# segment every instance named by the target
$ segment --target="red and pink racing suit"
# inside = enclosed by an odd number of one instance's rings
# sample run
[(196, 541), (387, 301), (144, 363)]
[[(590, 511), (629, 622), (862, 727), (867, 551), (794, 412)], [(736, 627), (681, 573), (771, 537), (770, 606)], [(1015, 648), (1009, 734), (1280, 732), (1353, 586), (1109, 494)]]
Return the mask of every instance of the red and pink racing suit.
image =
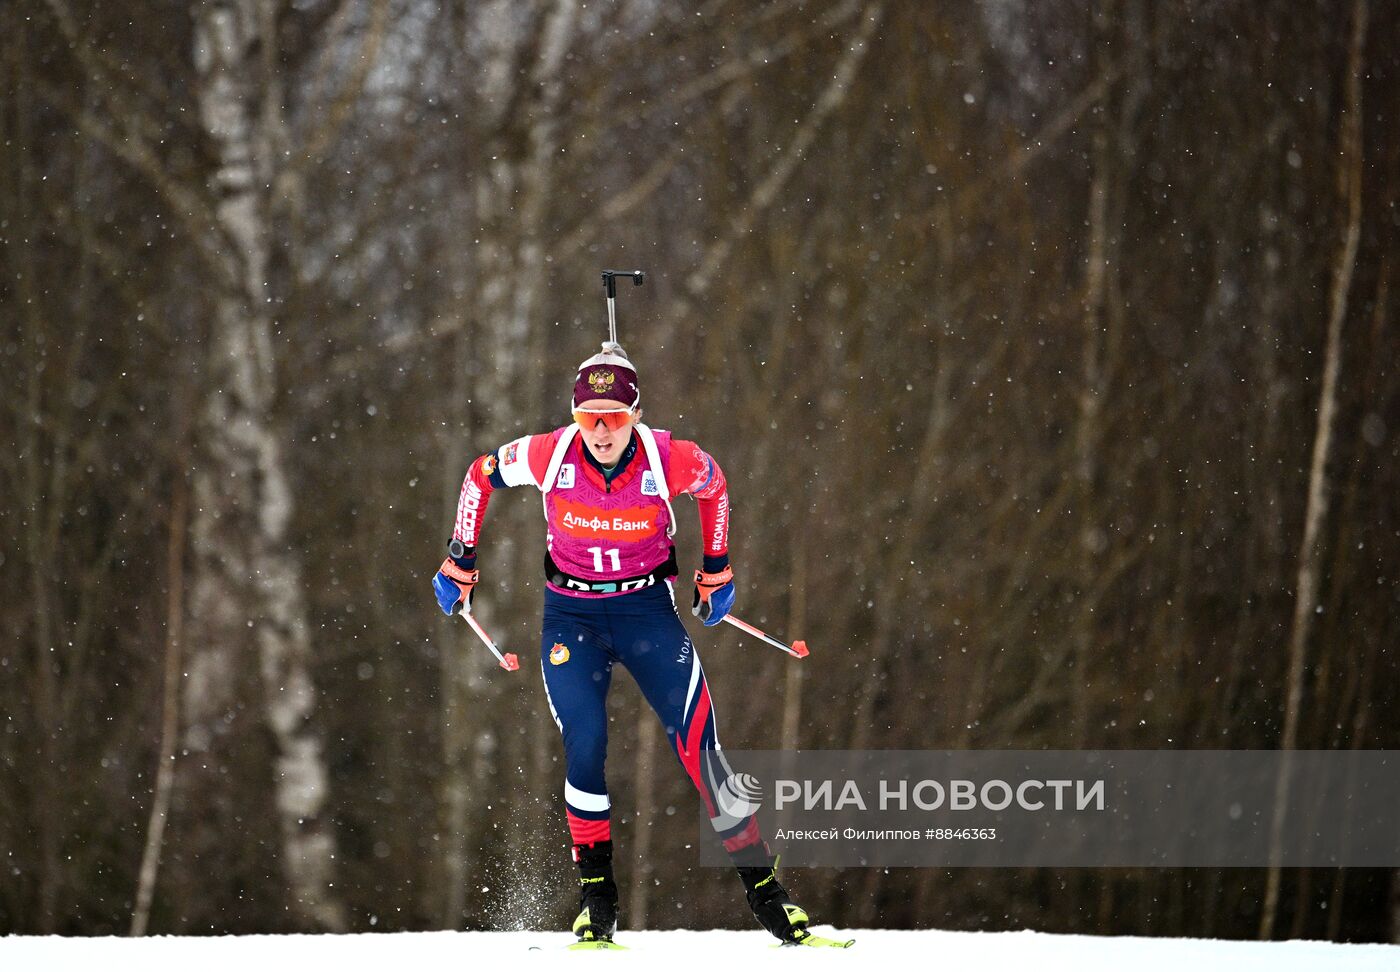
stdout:
[[(656, 469), (636, 430), (614, 469), (606, 473), (587, 452), (581, 437), (567, 427), (515, 440), (473, 461), (461, 492), (454, 537), (471, 548), (477, 545), (489, 499), (496, 488), (530, 485), (544, 490), (554, 461), (556, 471), (543, 498), (548, 528), (548, 576), (541, 647), (541, 666), (551, 712), (563, 736), (566, 757), (565, 806), (573, 842), (580, 846), (610, 839), (610, 803), (604, 777), (607, 737), (605, 701), (613, 666), (619, 662), (631, 673), (666, 729), (669, 744), (699, 792), (714, 828), (737, 863), (763, 859), (766, 850), (752, 811), (731, 811), (734, 802), (720, 799), (721, 786), (731, 774), (716, 735), (713, 703), (699, 657), (675, 609), (672, 511), (665, 495), (693, 494), (699, 508), (706, 570), (717, 571), (728, 565), (729, 502), (725, 477), (716, 461), (693, 442), (654, 430)], [(562, 435), (573, 437), (562, 455), (555, 457)]]
[[(604, 581), (644, 575), (665, 563), (670, 557), (670, 508), (660, 496), (655, 471), (647, 467), (644, 449), (609, 482), (584, 455), (585, 445), (576, 436), (558, 469), (552, 488), (546, 495), (548, 552), (561, 570), (574, 577)], [(483, 516), (496, 485), (542, 487), (551, 457), (567, 427), (542, 434), (525, 436), (477, 459), (471, 466), (460, 496), (454, 538), (473, 548), (479, 539)], [(725, 476), (716, 462), (694, 442), (672, 438), (668, 432), (656, 430), (654, 434), (670, 496), (688, 493), (697, 499), (706, 559), (724, 558), (728, 548), (729, 503)], [(615, 596), (623, 591), (590, 595), (549, 583), (551, 589), (574, 596)]]

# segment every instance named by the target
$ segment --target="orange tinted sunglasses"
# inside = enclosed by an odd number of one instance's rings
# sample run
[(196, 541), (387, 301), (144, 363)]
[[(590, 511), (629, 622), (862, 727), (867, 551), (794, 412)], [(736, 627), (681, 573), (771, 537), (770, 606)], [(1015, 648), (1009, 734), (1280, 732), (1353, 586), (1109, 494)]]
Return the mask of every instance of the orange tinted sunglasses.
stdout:
[(606, 428), (612, 431), (618, 431), (625, 427), (634, 417), (636, 413), (636, 407), (601, 410), (587, 409), (574, 409), (572, 413), (575, 422), (585, 431), (591, 431), (595, 428), (598, 421), (602, 421)]

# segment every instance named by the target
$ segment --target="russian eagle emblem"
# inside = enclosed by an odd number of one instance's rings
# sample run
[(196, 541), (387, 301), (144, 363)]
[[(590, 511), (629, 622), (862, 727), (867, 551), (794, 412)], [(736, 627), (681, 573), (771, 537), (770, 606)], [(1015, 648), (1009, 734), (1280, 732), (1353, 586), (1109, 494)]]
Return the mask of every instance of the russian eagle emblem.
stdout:
[(590, 387), (595, 394), (601, 396), (610, 391), (615, 381), (615, 374), (610, 371), (595, 371), (590, 373), (587, 380)]

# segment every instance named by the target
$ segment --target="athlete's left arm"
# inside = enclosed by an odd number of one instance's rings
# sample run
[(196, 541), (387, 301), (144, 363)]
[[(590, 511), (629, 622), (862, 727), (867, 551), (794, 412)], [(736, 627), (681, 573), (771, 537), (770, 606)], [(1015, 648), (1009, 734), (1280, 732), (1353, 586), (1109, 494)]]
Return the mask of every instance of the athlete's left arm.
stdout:
[(715, 573), (723, 570), (729, 565), (728, 546), (729, 515), (730, 510), (726, 479), (718, 463), (695, 443), (687, 440), (672, 439), (666, 482), (673, 496), (688, 492), (696, 498), (701, 524), (705, 573)]

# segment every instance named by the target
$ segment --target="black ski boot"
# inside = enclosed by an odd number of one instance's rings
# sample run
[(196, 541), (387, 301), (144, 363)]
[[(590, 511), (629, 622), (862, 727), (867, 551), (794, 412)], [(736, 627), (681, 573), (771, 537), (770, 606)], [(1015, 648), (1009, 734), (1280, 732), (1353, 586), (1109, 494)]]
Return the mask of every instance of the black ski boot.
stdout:
[(602, 841), (592, 844), (574, 846), (574, 856), (580, 868), (580, 912), (571, 927), (579, 940), (574, 947), (603, 948), (613, 947), (612, 940), (617, 928), (618, 914), (618, 891), (612, 868), (612, 841)]
[(801, 907), (792, 902), (786, 889), (778, 882), (775, 869), (777, 861), (773, 859), (764, 864), (755, 866), (736, 866), (744, 885), (748, 903), (759, 923), (785, 945), (801, 944), (812, 935), (807, 929), (809, 917)]

